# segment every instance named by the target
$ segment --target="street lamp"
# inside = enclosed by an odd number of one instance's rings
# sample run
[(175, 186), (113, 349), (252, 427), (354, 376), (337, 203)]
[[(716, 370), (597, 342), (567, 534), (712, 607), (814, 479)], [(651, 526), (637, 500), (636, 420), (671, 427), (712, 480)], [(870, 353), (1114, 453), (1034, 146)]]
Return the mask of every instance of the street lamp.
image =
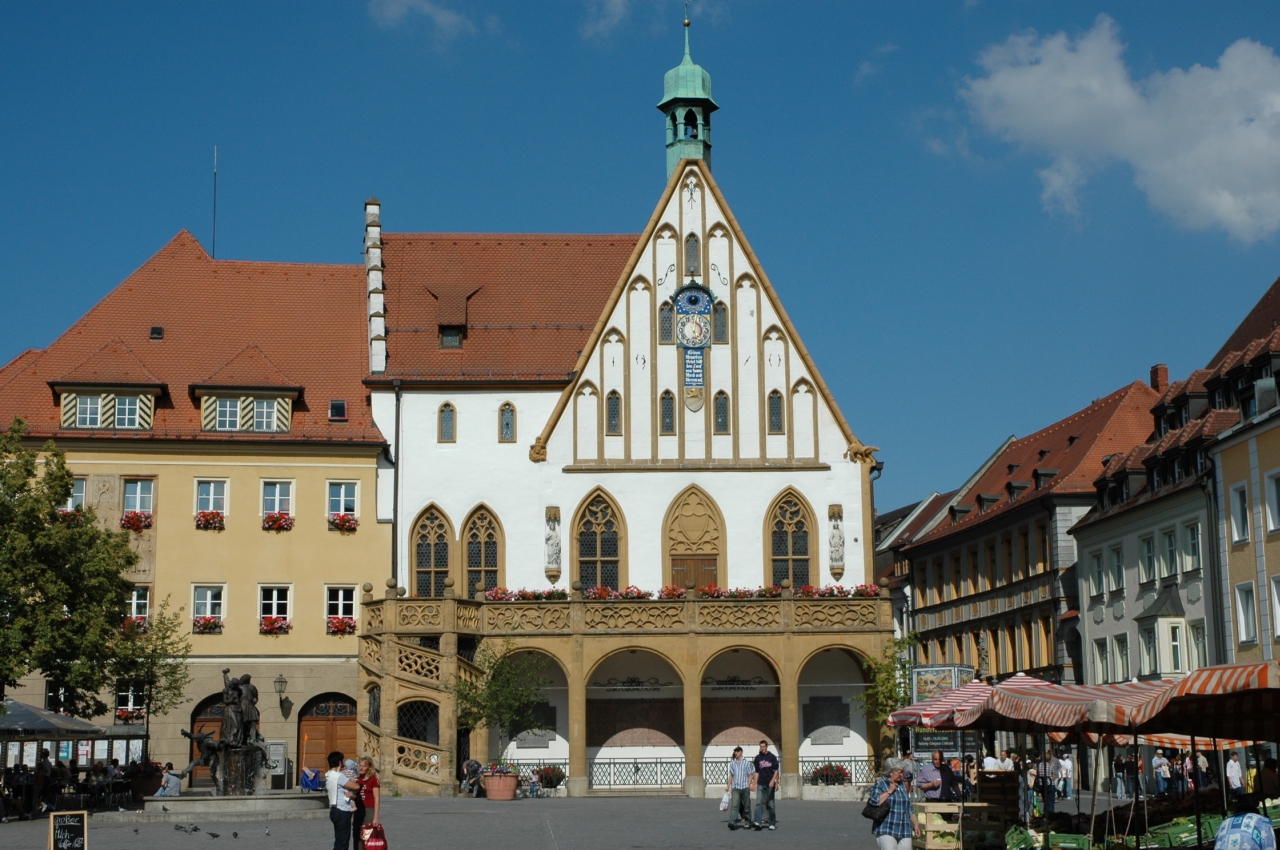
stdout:
[(288, 681), (283, 674), (279, 674), (273, 681), (274, 689), (279, 699), (279, 704), (282, 715), (287, 720), (293, 707), (292, 702), (285, 694), (288, 685)]

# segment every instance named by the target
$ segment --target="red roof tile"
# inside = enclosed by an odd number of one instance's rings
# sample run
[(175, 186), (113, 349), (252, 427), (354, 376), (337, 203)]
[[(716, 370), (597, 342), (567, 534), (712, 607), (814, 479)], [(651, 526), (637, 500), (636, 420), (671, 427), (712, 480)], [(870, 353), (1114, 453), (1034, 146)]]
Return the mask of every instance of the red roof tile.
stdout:
[(1228, 353), (1244, 349), (1251, 341), (1270, 336), (1280, 323), (1280, 277), (1269, 288), (1224, 343), (1208, 364), (1209, 369), (1215, 369)]
[(56, 379), (56, 383), (71, 384), (105, 384), (158, 386), (164, 383), (148, 370), (121, 339), (117, 337), (71, 370)]
[[(385, 378), (458, 381), (527, 380), (566, 382), (639, 238), (638, 234), (575, 235), (548, 234), (386, 233), (382, 234), (388, 363)], [(466, 337), (461, 349), (442, 349), (439, 344), (439, 326), (467, 322)]]
[[(141, 369), (169, 387), (158, 402), (152, 431), (106, 432), (133, 439), (200, 439), (226, 441), (384, 441), (373, 423), (363, 380), (368, 361), (365, 281), (362, 266), (212, 260), (190, 233), (183, 230), (44, 350), (24, 353), (0, 371), (0, 423), (22, 415), (34, 436), (68, 438), (104, 433), (60, 429), (58, 401), (47, 382), (97, 368), (115, 380), (131, 355)], [(277, 434), (201, 431), (198, 401), (188, 393), (189, 386), (207, 380), (240, 354), (250, 359), (245, 345), (260, 348), (261, 358), (304, 391), (294, 408), (290, 432)], [(328, 422), (328, 399), (348, 400), (348, 423)], [(164, 339), (150, 340), (151, 326), (164, 326)]]
[(284, 375), (263, 353), (257, 345), (249, 345), (239, 352), (213, 374), (201, 381), (195, 383), (196, 386), (221, 387), (245, 387), (279, 388), (295, 386), (294, 382)]

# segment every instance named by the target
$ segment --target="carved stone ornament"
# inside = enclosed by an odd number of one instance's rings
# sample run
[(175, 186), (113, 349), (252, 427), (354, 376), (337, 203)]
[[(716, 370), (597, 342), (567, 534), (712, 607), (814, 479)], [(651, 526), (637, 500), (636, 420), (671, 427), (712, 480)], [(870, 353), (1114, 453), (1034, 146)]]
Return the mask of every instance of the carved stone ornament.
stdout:
[(829, 508), (829, 550), (831, 570), (833, 577), (839, 579), (843, 574), (845, 555), (845, 538), (843, 530), (843, 518), (841, 506), (834, 505)]
[(556, 583), (562, 574), (561, 559), (560, 510), (555, 506), (550, 506), (546, 508), (545, 521), (545, 575), (552, 584)]
[(529, 458), (531, 462), (539, 463), (547, 461), (547, 453), (546, 446), (542, 444), (542, 439), (539, 435), (535, 440), (534, 444), (529, 447)]
[(867, 446), (856, 444), (849, 446), (846, 455), (851, 461), (866, 464), (875, 464), (874, 452), (880, 451), (880, 448), (875, 446)]
[(705, 388), (701, 387), (685, 387), (685, 405), (691, 411), (696, 412), (702, 409), (705, 399)]
[(672, 555), (715, 555), (721, 553), (721, 532), (715, 512), (700, 492), (692, 488), (684, 497), (680, 505), (672, 515), (668, 530), (668, 546)]

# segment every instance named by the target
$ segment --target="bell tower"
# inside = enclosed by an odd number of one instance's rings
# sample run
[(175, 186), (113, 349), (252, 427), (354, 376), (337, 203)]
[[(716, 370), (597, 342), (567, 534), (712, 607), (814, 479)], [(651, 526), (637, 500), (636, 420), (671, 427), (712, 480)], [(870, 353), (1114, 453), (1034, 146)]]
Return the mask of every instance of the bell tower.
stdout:
[(690, 19), (686, 16), (683, 22), (685, 30), (685, 50), (682, 63), (666, 72), (664, 79), (664, 95), (657, 107), (664, 113), (666, 138), (666, 170), (668, 179), (680, 160), (686, 158), (698, 158), (704, 160), (709, 168), (711, 161), (711, 131), (710, 116), (718, 107), (711, 97), (711, 80), (708, 72), (692, 61), (689, 44)]

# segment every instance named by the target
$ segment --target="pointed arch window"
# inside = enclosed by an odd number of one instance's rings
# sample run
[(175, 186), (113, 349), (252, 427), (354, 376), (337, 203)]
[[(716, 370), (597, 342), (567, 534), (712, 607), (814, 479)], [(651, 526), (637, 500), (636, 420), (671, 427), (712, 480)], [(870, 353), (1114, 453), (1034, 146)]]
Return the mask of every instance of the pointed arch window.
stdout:
[(713, 327), (712, 334), (714, 344), (727, 344), (729, 341), (729, 327), (727, 305), (723, 302), (718, 302), (713, 306), (712, 323)]
[(725, 391), (720, 391), (715, 394), (713, 402), (713, 421), (714, 433), (724, 435), (730, 433), (730, 413), (729, 396)]
[(688, 139), (697, 139), (698, 135), (697, 116), (694, 110), (690, 109), (685, 112), (683, 128), (683, 138)]
[(449, 551), (452, 534), (448, 521), (438, 509), (432, 507), (422, 515), (414, 531), (415, 595), (421, 597), (439, 597), (444, 595), (446, 578), (449, 574)]
[(477, 591), (487, 591), (499, 586), (502, 541), (500, 528), (490, 511), (482, 509), (475, 512), (464, 527), (463, 542), (465, 547), (466, 583), (466, 598), (473, 599)]
[(771, 565), (769, 580), (773, 585), (780, 585), (783, 579), (790, 579), (793, 588), (799, 588), (811, 583), (810, 566), (810, 536), (812, 520), (804, 504), (791, 492), (777, 501), (770, 515), (768, 528)]
[(685, 273), (688, 275), (700, 275), (700, 261), (701, 257), (699, 237), (695, 234), (691, 233), (686, 237), (685, 248)]
[(450, 403), (446, 402), (440, 406), (438, 416), (438, 442), (451, 443), (456, 441), (456, 424), (457, 416), (455, 407)]
[(768, 434), (784, 434), (785, 430), (783, 397), (781, 392), (775, 389), (768, 394), (767, 401)]
[(666, 344), (674, 344), (674, 324), (673, 307), (670, 302), (664, 302), (659, 307), (659, 316), (658, 320), (659, 334), (659, 343)]
[(660, 435), (674, 435), (676, 431), (675, 402), (674, 394), (670, 390), (666, 390), (661, 394), (659, 403)]
[(621, 554), (624, 543), (620, 520), (615, 506), (602, 494), (597, 494), (590, 499), (580, 512), (575, 529), (577, 544), (577, 574), (583, 588), (603, 586), (619, 589), (621, 576)]
[(499, 412), (499, 442), (515, 442), (516, 438), (516, 411), (513, 404), (506, 402), (501, 405)]
[(612, 436), (620, 436), (622, 432), (622, 401), (620, 393), (612, 389), (606, 396), (606, 434)]

